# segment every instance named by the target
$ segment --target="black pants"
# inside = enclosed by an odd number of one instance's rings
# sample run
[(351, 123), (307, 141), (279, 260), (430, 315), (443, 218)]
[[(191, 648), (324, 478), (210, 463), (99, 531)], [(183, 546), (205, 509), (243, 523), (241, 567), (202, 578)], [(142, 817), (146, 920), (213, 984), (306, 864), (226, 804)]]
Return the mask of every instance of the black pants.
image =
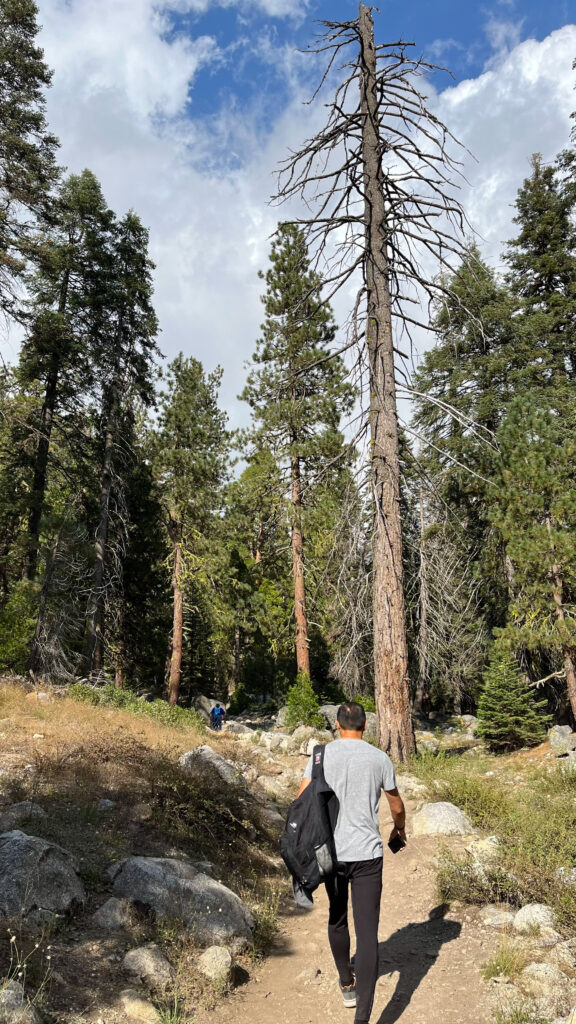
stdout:
[(352, 984), (353, 978), (350, 963), (350, 935), (348, 925), (348, 894), (351, 887), (353, 917), (356, 936), (355, 972), (357, 1000), (355, 1018), (356, 1024), (368, 1022), (371, 1013), (378, 970), (378, 927), (382, 886), (382, 857), (372, 860), (339, 863), (337, 874), (325, 882), (330, 904), (328, 933), (331, 949), (338, 972), (341, 985), (346, 986)]

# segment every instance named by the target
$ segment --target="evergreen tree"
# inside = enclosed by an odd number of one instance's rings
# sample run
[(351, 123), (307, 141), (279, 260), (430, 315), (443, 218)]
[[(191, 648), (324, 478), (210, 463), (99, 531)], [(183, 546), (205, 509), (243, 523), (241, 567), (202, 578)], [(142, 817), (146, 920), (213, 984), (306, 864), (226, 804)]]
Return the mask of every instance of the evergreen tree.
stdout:
[[(100, 454), (100, 483), (94, 547), (94, 562), (87, 614), (87, 626), (84, 662), (85, 674), (100, 680), (104, 667), (106, 610), (109, 558), (111, 551), (110, 534), (113, 510), (117, 528), (123, 536), (126, 530), (125, 485), (133, 458), (132, 446), (134, 422), (137, 408), (149, 406), (153, 400), (154, 362), (158, 324), (151, 301), (152, 289), (152, 264), (148, 256), (148, 233), (132, 210), (113, 227), (109, 252), (109, 269), (98, 292), (97, 309), (98, 321), (94, 339), (94, 357), (99, 378), (100, 400), (98, 431)], [(121, 574), (121, 562), (117, 568)]]
[(517, 237), (509, 242), (506, 257), (509, 268), (508, 281), (518, 304), (514, 325), (516, 336), (511, 378), (518, 393), (522, 386), (532, 391), (553, 389), (559, 398), (565, 391), (567, 383), (573, 385), (576, 377), (576, 229), (573, 219), (575, 193), (562, 178), (559, 166), (545, 166), (540, 155), (532, 157), (532, 173), (519, 190), (516, 202), (517, 213), (514, 219), (519, 228)]
[(534, 690), (529, 687), (514, 657), (506, 647), (496, 642), (493, 647), (489, 667), (484, 676), (484, 689), (478, 704), (478, 735), (485, 739), (491, 749), (499, 752), (527, 745), (535, 745), (545, 738), (547, 728), (551, 717), (545, 714), (546, 701), (535, 700)]
[(30, 279), (29, 329), (22, 347), (19, 364), (19, 377), (24, 388), (39, 384), (43, 392), (42, 405), (30, 423), (31, 431), (37, 439), (31, 465), (31, 480), (28, 520), (28, 555), (26, 571), (28, 579), (33, 580), (37, 572), (41, 529), (48, 476), (51, 443), (53, 429), (78, 440), (83, 434), (78, 428), (78, 414), (82, 415), (91, 397), (95, 382), (94, 339), (102, 325), (98, 309), (105, 286), (104, 278), (109, 270), (109, 246), (113, 215), (106, 207), (99, 183), (90, 171), (86, 170), (80, 176), (72, 175), (63, 184), (55, 201), (52, 223), (37, 248), (37, 271)]
[(169, 366), (166, 378), (167, 386), (161, 397), (158, 429), (153, 439), (155, 471), (166, 519), (171, 551), (170, 562), (172, 571), (173, 623), (169, 657), (168, 697), (171, 705), (177, 702), (180, 692), (185, 625), (188, 604), (188, 624), (193, 658), (200, 642), (205, 636), (193, 638), (194, 622), (190, 622), (192, 610), (197, 616), (206, 605), (206, 592), (214, 587), (210, 572), (210, 557), (218, 540), (219, 511), (222, 503), (222, 490), (229, 459), (229, 441), (225, 415), (218, 407), (218, 391), (221, 378), (221, 369), (207, 375), (198, 360), (179, 355)]
[(265, 448), (272, 451), (280, 467), (290, 476), (291, 532), (297, 670), (310, 675), (310, 663), (306, 596), (303, 511), (310, 488), (325, 466), (343, 457), (344, 447), (339, 425), (340, 415), (351, 407), (353, 392), (346, 382), (343, 361), (328, 354), (335, 332), (331, 309), (321, 301), (322, 280), (311, 268), (302, 230), (293, 225), (283, 223), (278, 229), (270, 253), (271, 265), (265, 276), (267, 288), (263, 300), (266, 316), (253, 358), (253, 364), (242, 397), (250, 404), (255, 422), (252, 436), (256, 449)]
[(525, 651), (530, 672), (565, 674), (573, 714), (576, 719), (576, 617), (574, 613), (574, 598), (576, 594), (576, 483), (574, 478), (576, 405), (567, 406), (561, 416), (556, 410), (537, 405), (535, 395), (514, 400), (499, 433), (500, 456), (499, 471), (493, 487), (491, 518), (503, 537), (515, 574), (515, 591), (510, 604), (508, 622), (502, 633), (514, 650)]
[(55, 159), (57, 139), (47, 131), (44, 94), (52, 76), (43, 59), (43, 51), (36, 46), (38, 8), (33, 0), (0, 0), (0, 309), (15, 314), (20, 312), (16, 299), (19, 279), (31, 253), (32, 239), (38, 217), (47, 211), (50, 193), (58, 175)]

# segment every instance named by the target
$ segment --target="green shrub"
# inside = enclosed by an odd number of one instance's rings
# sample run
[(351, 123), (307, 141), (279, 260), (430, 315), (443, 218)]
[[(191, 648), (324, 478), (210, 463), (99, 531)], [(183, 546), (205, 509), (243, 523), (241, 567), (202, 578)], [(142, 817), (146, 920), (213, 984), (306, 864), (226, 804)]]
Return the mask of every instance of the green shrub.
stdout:
[(490, 664), (484, 676), (485, 687), (478, 704), (478, 735), (485, 740), (492, 750), (510, 750), (524, 746), (536, 745), (544, 739), (552, 717), (545, 714), (546, 701), (536, 701), (533, 689), (528, 687), (513, 655), (496, 643), (493, 648)]
[(300, 724), (323, 728), (325, 723), (319, 712), (319, 700), (313, 689), (311, 681), (307, 674), (301, 671), (297, 675), (296, 683), (289, 689), (286, 699), (286, 704), (288, 711), (286, 718), (286, 727), (291, 728)]
[(354, 701), (362, 706), (367, 713), (376, 713), (376, 706), (375, 701), (373, 696), (367, 695), (358, 695), (353, 697)]

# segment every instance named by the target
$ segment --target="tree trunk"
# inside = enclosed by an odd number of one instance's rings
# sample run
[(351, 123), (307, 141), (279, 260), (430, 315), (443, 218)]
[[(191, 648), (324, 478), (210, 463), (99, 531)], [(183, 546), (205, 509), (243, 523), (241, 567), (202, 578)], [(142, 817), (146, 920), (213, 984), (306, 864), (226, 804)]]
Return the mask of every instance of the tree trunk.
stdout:
[(115, 671), (115, 678), (114, 682), (116, 688), (124, 688), (125, 684), (125, 679), (124, 670), (121, 665), (117, 665)]
[(302, 526), (302, 501), (301, 488), (300, 461), (298, 456), (291, 455), (291, 464), (292, 490), (291, 496), (292, 506), (292, 531), (291, 535), (294, 589), (294, 602), (296, 626), (296, 648), (297, 670), (310, 674), (304, 571)]
[(174, 564), (172, 581), (173, 597), (173, 619), (172, 642), (170, 664), (170, 671), (168, 683), (168, 698), (170, 706), (175, 706), (178, 700), (181, 676), (182, 653), (183, 643), (183, 594), (181, 584), (181, 570), (182, 566), (181, 537), (178, 525), (174, 523), (173, 533), (174, 539)]
[[(27, 578), (31, 581), (35, 578), (37, 571), (40, 529), (45, 496), (50, 443), (57, 397), (60, 366), (60, 355), (57, 349), (53, 349), (47, 378), (45, 395), (42, 409), (38, 443), (35, 460), (28, 524), (30, 543), (26, 571)], [(70, 270), (66, 268), (62, 280), (58, 310), (59, 315), (64, 316), (67, 304)]]
[(64, 524), (62, 524), (55, 540), (49, 561), (43, 578), (38, 613), (36, 621), (34, 637), (32, 641), (27, 664), (27, 671), (33, 676), (46, 670), (47, 666), (43, 663), (41, 638), (44, 630), (48, 599), (53, 580), (58, 550), (61, 541)]
[(396, 760), (405, 761), (415, 750), (410, 701), (403, 579), (399, 449), (386, 223), (382, 163), (383, 147), (379, 138), (378, 109), (373, 23), (370, 9), (360, 3), (359, 18), (363, 72), (361, 77), (362, 153), (365, 208), (366, 284), (368, 295), (366, 330), (370, 380), (370, 422), (372, 457), (372, 477), (375, 508), (373, 542), (373, 614), (375, 695), (378, 718), (378, 737), (380, 745)]
[(116, 415), (117, 409), (117, 396), (113, 388), (107, 420), (104, 455), (102, 467), (99, 519), (95, 537), (95, 562), (88, 614), (86, 653), (85, 658), (85, 672), (96, 683), (100, 682), (104, 663), (105, 625), (105, 587), (106, 561), (109, 525), (109, 509), (113, 478), (114, 445), (116, 441), (117, 427)]
[[(568, 639), (564, 636), (564, 642), (562, 649), (568, 694), (573, 715), (576, 720), (576, 669), (574, 661), (575, 651), (566, 641)], [(558, 566), (555, 562), (552, 566), (553, 586), (553, 594), (557, 618), (560, 624), (565, 622), (565, 614), (563, 600), (563, 578)], [(550, 541), (550, 549), (554, 552), (554, 546), (552, 538), (552, 523), (551, 516), (546, 516), (546, 526)]]
[(423, 500), (423, 490), (420, 486), (419, 510), (420, 514), (420, 561), (419, 584), (419, 623), (418, 646), (418, 660), (419, 666), (418, 677), (414, 701), (414, 709), (418, 714), (422, 714), (429, 709), (429, 697), (428, 688), (429, 684), (428, 671), (428, 605), (429, 601), (428, 588), (428, 568), (424, 537), (425, 530)]

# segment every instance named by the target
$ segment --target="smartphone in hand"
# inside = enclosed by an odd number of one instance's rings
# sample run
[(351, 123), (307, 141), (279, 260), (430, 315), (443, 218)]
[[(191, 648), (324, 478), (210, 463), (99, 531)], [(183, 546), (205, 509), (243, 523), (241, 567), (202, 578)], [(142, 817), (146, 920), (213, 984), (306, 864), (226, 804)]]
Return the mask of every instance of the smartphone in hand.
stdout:
[(396, 854), (401, 850), (405, 848), (406, 843), (401, 837), (397, 834), (388, 842), (388, 846), (392, 853)]

